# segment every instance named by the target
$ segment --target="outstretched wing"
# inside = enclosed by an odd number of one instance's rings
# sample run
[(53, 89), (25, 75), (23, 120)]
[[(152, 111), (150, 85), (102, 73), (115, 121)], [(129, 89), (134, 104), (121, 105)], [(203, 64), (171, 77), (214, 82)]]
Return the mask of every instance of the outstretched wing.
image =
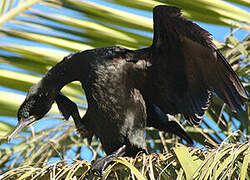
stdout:
[(204, 113), (208, 106), (211, 96), (211, 92), (215, 92), (232, 110), (240, 109), (247, 97), (245, 90), (239, 79), (226, 60), (213, 43), (209, 33), (197, 25), (186, 19), (182, 16), (179, 8), (167, 6), (158, 6), (154, 8), (154, 38), (152, 48), (152, 55), (151, 59), (152, 67), (150, 76), (154, 77), (150, 81), (152, 86), (150, 94), (155, 104), (159, 106), (166, 112), (173, 114), (182, 113), (187, 120), (193, 124), (199, 124)]

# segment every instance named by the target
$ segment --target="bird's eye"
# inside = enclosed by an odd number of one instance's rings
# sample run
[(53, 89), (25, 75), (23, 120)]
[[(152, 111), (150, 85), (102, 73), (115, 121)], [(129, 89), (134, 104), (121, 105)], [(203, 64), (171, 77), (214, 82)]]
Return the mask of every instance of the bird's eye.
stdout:
[(26, 118), (30, 117), (29, 116), (29, 112), (24, 112), (23, 116)]

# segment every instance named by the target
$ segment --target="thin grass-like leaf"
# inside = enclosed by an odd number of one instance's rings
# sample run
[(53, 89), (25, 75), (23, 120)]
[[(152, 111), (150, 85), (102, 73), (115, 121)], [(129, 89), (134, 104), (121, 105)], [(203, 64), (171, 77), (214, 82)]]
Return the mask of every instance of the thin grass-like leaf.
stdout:
[(81, 50), (92, 49), (93, 47), (82, 43), (78, 43), (71, 40), (66, 40), (62, 38), (49, 36), (41, 34), (34, 33), (26, 31), (22, 31), (13, 29), (10, 29), (6, 30), (1, 30), (1, 32), (6, 34), (12, 36), (20, 38), (34, 41), (41, 42), (52, 45), (69, 50), (75, 51), (81, 49)]
[[(152, 31), (152, 19), (151, 19), (131, 13), (130, 13), (120, 10), (112, 8), (98, 4), (90, 2), (86, 2), (70, 0), (66, 0), (61, 4), (62, 6), (67, 8), (71, 8), (74, 10), (79, 10), (87, 14), (88, 16), (93, 17), (102, 21), (106, 20), (106, 22), (119, 24), (119, 25), (127, 27), (145, 31)], [(57, 3), (61, 3), (58, 1), (52, 1), (50, 2)], [(102, 15), (105, 14), (105, 16)]]
[(250, 7), (250, 2), (247, 0), (224, 0), (230, 2), (244, 6), (249, 7)]
[(16, 7), (13, 9), (12, 9), (7, 13), (3, 16), (0, 16), (0, 26), (2, 26), (2, 25), (16, 16), (20, 14), (24, 11), (28, 9), (38, 3), (41, 0), (25, 0), (27, 1), (23, 1), (23, 3), (21, 3)]
[(120, 163), (128, 167), (136, 177), (138, 180), (146, 180), (145, 176), (144, 178), (143, 176), (137, 169), (126, 160), (123, 158), (119, 158), (116, 160), (114, 160), (118, 163)]
[(242, 180), (247, 179), (247, 175), (249, 179), (249, 175), (247, 173), (248, 169), (249, 171), (250, 156), (250, 146), (248, 143), (248, 148), (246, 152), (245, 151), (245, 156), (243, 161), (242, 168), (240, 174), (240, 180)]
[(221, 174), (224, 170), (225, 173), (223, 174), (227, 175), (228, 173), (227, 174), (228, 169), (230, 169), (229, 165), (230, 166), (233, 166), (231, 165), (235, 163), (234, 162), (240, 154), (244, 151), (246, 151), (246, 149), (250, 146), (247, 144), (243, 144), (243, 145), (236, 149), (235, 152), (226, 158), (223, 163), (221, 163), (219, 167), (215, 173), (215, 179), (219, 179), (217, 178), (222, 177), (224, 176), (221, 176)]
[(191, 156), (191, 155), (188, 151), (186, 147), (182, 146), (181, 146), (173, 148), (173, 149), (178, 159), (181, 164), (181, 165), (184, 170), (186, 177), (188, 180), (192, 179), (193, 176), (195, 172), (201, 164), (201, 161), (196, 159), (196, 158)]

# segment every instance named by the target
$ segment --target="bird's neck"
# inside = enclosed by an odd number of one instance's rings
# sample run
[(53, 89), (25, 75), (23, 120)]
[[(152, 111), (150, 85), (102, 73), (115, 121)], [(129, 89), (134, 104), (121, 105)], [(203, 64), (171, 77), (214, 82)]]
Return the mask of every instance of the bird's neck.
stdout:
[(70, 55), (66, 57), (60, 62), (50, 69), (45, 75), (39, 83), (40, 87), (44, 89), (50, 93), (55, 93), (55, 95), (67, 84), (73, 81), (83, 81), (87, 78), (88, 64), (87, 59), (85, 59), (83, 54), (79, 53), (75, 53)]

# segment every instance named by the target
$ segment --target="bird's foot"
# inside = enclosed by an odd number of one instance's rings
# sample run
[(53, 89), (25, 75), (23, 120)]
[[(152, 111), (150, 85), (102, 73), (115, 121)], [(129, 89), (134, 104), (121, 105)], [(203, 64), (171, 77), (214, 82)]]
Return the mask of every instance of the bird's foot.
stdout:
[(105, 157), (98, 159), (92, 163), (91, 167), (92, 171), (98, 175), (98, 176), (102, 176), (103, 172), (109, 163), (110, 163), (115, 159), (119, 157), (124, 155), (125, 153), (126, 147), (124, 144), (123, 146), (119, 148), (119, 149), (115, 151), (111, 154)]

